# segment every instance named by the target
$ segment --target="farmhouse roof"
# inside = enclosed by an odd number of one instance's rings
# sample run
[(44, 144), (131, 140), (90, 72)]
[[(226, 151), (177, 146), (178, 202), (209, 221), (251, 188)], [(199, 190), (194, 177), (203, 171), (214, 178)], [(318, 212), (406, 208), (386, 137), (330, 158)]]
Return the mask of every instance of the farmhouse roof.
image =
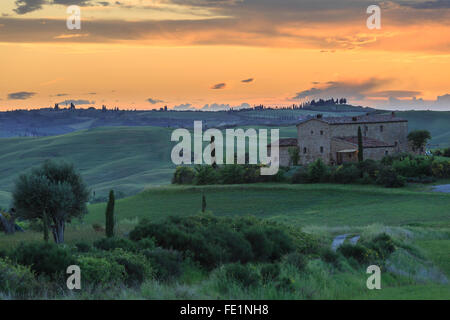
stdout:
[[(295, 138), (283, 138), (278, 141), (279, 143), (279, 147), (284, 147), (297, 146), (298, 144), (298, 140)], [(269, 147), (272, 145), (270, 144), (267, 146)]]
[(319, 115), (313, 118), (308, 118), (303, 120), (299, 123), (297, 125), (301, 124), (314, 119), (320, 121), (327, 123), (331, 125), (350, 124), (380, 123), (404, 122), (407, 122), (407, 120), (402, 118), (396, 117), (395, 113), (388, 115), (374, 115), (370, 114), (368, 115), (358, 116), (350, 117), (352, 116), (336, 117), (323, 117)]
[[(375, 139), (366, 137), (362, 137), (363, 147), (366, 148), (372, 148), (389, 147), (393, 147), (394, 145)], [(345, 137), (334, 137), (334, 140), (335, 139), (351, 143), (351, 144), (358, 145), (358, 137), (356, 136), (347, 136)]]

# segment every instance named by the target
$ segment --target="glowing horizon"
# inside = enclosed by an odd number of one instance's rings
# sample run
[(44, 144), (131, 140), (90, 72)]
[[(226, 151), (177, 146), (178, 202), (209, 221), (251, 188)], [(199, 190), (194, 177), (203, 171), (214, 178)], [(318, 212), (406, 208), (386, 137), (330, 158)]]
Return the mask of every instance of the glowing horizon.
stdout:
[[(447, 22), (450, 16), (450, 3), (443, 1), (389, 1), (382, 4), (382, 30), (370, 30), (365, 26), (368, 15), (365, 10), (372, 2), (364, 0), (321, 1), (267, 0), (161, 0), (155, 1), (37, 0), (3, 0), (0, 9), (0, 110), (52, 107), (56, 103), (77, 100), (83, 108), (104, 106), (126, 109), (158, 109), (166, 105), (170, 108), (204, 108), (249, 105), (287, 106), (311, 99), (346, 97), (351, 104), (388, 109), (415, 109), (450, 110), (450, 90), (447, 79), (450, 69), (450, 27)], [(66, 29), (67, 4), (81, 5), (81, 30)]]

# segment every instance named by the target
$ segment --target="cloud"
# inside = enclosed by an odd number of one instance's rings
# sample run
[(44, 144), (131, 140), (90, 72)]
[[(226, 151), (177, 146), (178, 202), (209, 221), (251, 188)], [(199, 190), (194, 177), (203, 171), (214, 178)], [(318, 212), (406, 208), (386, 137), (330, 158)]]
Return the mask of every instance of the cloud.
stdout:
[(32, 97), (37, 93), (31, 92), (27, 92), (23, 91), (21, 92), (9, 93), (8, 96), (8, 100), (25, 100), (30, 98)]
[(155, 104), (162, 103), (165, 101), (157, 99), (150, 98), (145, 101), (147, 101), (151, 104)]
[(215, 84), (215, 85), (211, 87), (211, 89), (216, 90), (224, 89), (226, 87), (226, 83), (218, 83), (220, 84)]
[(434, 1), (414, 2), (410, 1), (404, 2), (400, 2), (400, 5), (413, 8), (416, 9), (446, 9), (450, 8), (450, 0), (436, 0)]
[(398, 90), (397, 90), (390, 90), (386, 91), (381, 91), (369, 93), (370, 97), (377, 97), (394, 98), (398, 99), (399, 98), (408, 98), (415, 97), (421, 95), (421, 92), (419, 91)]
[(240, 81), (243, 83), (250, 83), (254, 81), (254, 79), (252, 78), (247, 79)]
[(12, 11), (15, 11), (18, 15), (22, 15), (36, 10), (42, 9), (42, 5), (48, 2), (45, 1), (47, 0), (18, 0), (14, 3), (18, 6)]
[(389, 81), (387, 80), (372, 78), (367, 80), (359, 82), (355, 82), (333, 81), (328, 82), (318, 87), (314, 87), (297, 93), (295, 97), (291, 98), (295, 100), (324, 98), (339, 97), (345, 97), (348, 99), (361, 100), (365, 98), (370, 92), (374, 92), (375, 89)]
[(173, 110), (182, 111), (189, 110), (193, 110), (195, 109), (191, 104), (185, 103), (187, 104), (182, 104), (174, 106), (173, 109)]
[(95, 104), (95, 101), (91, 101), (80, 99), (78, 100), (67, 100), (59, 102), (57, 104), (68, 105), (72, 103), (75, 105), (90, 105)]
[(54, 96), (59, 97), (68, 96), (68, 94), (64, 93), (59, 93)]

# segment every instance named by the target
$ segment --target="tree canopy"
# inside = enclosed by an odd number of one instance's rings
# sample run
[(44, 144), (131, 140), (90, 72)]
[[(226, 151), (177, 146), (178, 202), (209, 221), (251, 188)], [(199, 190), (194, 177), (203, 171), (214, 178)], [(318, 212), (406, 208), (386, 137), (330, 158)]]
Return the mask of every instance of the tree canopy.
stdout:
[(45, 215), (53, 223), (51, 226), (56, 244), (64, 242), (64, 230), (66, 222), (70, 222), (73, 217), (80, 217), (87, 213), (87, 209), (86, 205), (89, 196), (89, 192), (81, 177), (75, 170), (73, 165), (65, 163), (56, 163), (52, 161), (47, 161), (40, 167), (32, 169), (30, 173), (21, 175), (16, 182), (15, 188), (13, 192), (13, 204), (17, 212), (17, 216), (27, 220), (39, 219), (44, 220)]

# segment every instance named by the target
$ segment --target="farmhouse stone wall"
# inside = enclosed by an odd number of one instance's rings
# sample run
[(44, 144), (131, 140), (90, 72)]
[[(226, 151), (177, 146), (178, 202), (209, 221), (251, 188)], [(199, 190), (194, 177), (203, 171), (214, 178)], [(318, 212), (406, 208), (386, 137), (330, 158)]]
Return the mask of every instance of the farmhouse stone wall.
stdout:
[(304, 165), (312, 162), (319, 158), (320, 158), (326, 163), (330, 163), (331, 143), (330, 127), (327, 123), (313, 119), (301, 125), (297, 126), (298, 139), (298, 143), (300, 155), (300, 164)]

